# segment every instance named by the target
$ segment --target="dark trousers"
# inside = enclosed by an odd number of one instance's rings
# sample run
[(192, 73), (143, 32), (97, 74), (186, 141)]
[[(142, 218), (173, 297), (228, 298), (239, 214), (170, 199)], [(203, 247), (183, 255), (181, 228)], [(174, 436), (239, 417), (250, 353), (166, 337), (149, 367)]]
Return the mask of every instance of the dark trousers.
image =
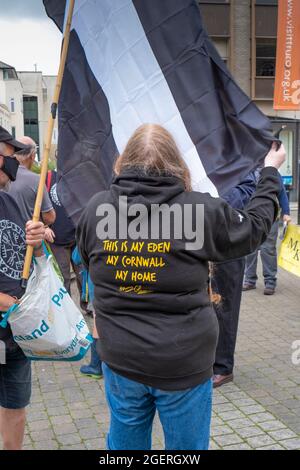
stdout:
[(276, 221), (272, 226), (271, 230), (267, 238), (260, 248), (253, 253), (247, 256), (246, 259), (245, 278), (244, 280), (245, 284), (249, 284), (255, 286), (258, 278), (257, 273), (258, 252), (260, 251), (261, 258), (262, 264), (265, 287), (268, 288), (275, 289), (277, 281), (277, 250), (276, 246), (277, 242), (279, 227), (279, 221)]
[(233, 261), (214, 264), (212, 283), (213, 291), (217, 293), (221, 296), (221, 303), (215, 306), (215, 310), (218, 318), (219, 326), (219, 335), (214, 368), (214, 374), (227, 375), (233, 373), (234, 361), (234, 357), (238, 327), (244, 273), (245, 265), (245, 258), (241, 258)]
[(72, 260), (72, 252), (76, 245), (75, 242), (68, 245), (64, 246), (53, 244), (51, 245), (51, 249), (61, 271), (64, 281), (64, 286), (71, 296), (71, 265), (73, 269), (75, 274), (77, 287), (80, 295), (80, 305), (83, 310), (87, 311), (87, 303), (82, 301), (81, 297), (82, 289), (82, 285), (81, 274), (82, 266), (74, 264)]

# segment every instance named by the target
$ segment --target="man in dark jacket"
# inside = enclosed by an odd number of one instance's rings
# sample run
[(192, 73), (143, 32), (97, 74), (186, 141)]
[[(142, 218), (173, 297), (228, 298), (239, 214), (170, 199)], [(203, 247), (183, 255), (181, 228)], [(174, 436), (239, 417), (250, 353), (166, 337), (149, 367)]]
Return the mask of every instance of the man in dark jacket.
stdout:
[[(240, 308), (242, 294), (243, 280), (245, 265), (245, 256), (238, 259), (221, 263), (215, 263), (212, 272), (212, 290), (220, 296), (220, 303), (215, 305), (215, 309), (219, 324), (219, 336), (214, 367), (214, 375), (213, 379), (214, 387), (218, 387), (233, 380), (234, 355), (238, 328)], [(251, 172), (238, 186), (234, 188), (222, 197), (230, 206), (236, 209), (244, 209), (255, 191), (257, 183), (255, 173)]]
[[(265, 286), (264, 291), (264, 295), (272, 295), (275, 293), (277, 282), (277, 242), (279, 227), (279, 219), (274, 222), (274, 223), (266, 240), (255, 252), (246, 257), (245, 276), (244, 280), (243, 291), (247, 291), (255, 289), (257, 280), (258, 278), (257, 273), (258, 251), (260, 254), (262, 263), (264, 282)], [(289, 200), (281, 178), (281, 191), (278, 197), (283, 222), (288, 224), (292, 220), (290, 215)]]
[(82, 299), (82, 277), (81, 272), (83, 267), (73, 262), (72, 254), (76, 246), (75, 235), (75, 227), (71, 219), (69, 218), (67, 213), (58, 196), (57, 189), (57, 172), (54, 170), (50, 170), (47, 175), (46, 185), (49, 195), (50, 200), (56, 212), (56, 220), (46, 232), (46, 238), (49, 243), (51, 243), (51, 249), (58, 264), (64, 280), (64, 286), (71, 296), (71, 265), (72, 267), (76, 278), (76, 282), (80, 298), (80, 306), (84, 313), (92, 317), (92, 312), (88, 307), (88, 302)]

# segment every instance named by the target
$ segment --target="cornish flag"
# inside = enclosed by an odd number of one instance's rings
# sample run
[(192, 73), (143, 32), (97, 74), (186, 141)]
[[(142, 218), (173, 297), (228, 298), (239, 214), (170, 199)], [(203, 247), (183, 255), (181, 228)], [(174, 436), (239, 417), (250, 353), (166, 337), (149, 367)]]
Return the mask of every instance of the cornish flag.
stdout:
[[(258, 109), (236, 84), (203, 28), (199, 7), (195, 0), (76, 0), (72, 24), (70, 43), (59, 106), (58, 173), (59, 177), (58, 188), (60, 197), (75, 221), (93, 194), (108, 187), (112, 176), (112, 166), (117, 154), (122, 152), (129, 138), (138, 126), (144, 123), (158, 123), (166, 127), (174, 136), (191, 173), (194, 189), (214, 195), (222, 194), (234, 186), (263, 160), (273, 140), (269, 121)], [(47, 13), (63, 32), (68, 10), (68, 0), (43, 0)]]

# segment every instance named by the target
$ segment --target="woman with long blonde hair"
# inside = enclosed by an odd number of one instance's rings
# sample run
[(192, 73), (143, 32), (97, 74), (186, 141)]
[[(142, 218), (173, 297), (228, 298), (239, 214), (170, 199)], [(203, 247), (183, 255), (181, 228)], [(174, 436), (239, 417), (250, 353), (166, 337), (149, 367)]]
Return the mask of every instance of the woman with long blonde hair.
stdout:
[(268, 154), (256, 192), (245, 211), (235, 211), (222, 200), (203, 193), (192, 191), (190, 173), (171, 134), (167, 130), (156, 124), (146, 124), (136, 130), (115, 165), (115, 177), (109, 190), (94, 196), (80, 219), (77, 232), (79, 250), (95, 286), (95, 307), (97, 328), (100, 338), (98, 346), (103, 365), (107, 400), (111, 411), (111, 421), (106, 446), (112, 450), (147, 450), (151, 448), (151, 432), (154, 415), (157, 409), (163, 427), (166, 449), (187, 450), (208, 449), (212, 399), (212, 378), (218, 332), (218, 324), (208, 291), (209, 261), (222, 261), (241, 257), (254, 250), (266, 237), (277, 214), (277, 195), (280, 190), (278, 169), (285, 157), (284, 148), (277, 150), (273, 147)]

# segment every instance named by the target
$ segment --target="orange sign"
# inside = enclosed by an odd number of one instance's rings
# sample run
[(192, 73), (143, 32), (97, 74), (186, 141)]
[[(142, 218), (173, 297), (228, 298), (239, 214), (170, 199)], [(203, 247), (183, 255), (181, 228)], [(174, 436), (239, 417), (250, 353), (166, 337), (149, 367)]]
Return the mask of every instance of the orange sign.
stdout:
[(275, 84), (274, 105), (274, 109), (283, 110), (300, 110), (300, 0), (278, 0), (278, 23), (277, 46), (276, 71)]

